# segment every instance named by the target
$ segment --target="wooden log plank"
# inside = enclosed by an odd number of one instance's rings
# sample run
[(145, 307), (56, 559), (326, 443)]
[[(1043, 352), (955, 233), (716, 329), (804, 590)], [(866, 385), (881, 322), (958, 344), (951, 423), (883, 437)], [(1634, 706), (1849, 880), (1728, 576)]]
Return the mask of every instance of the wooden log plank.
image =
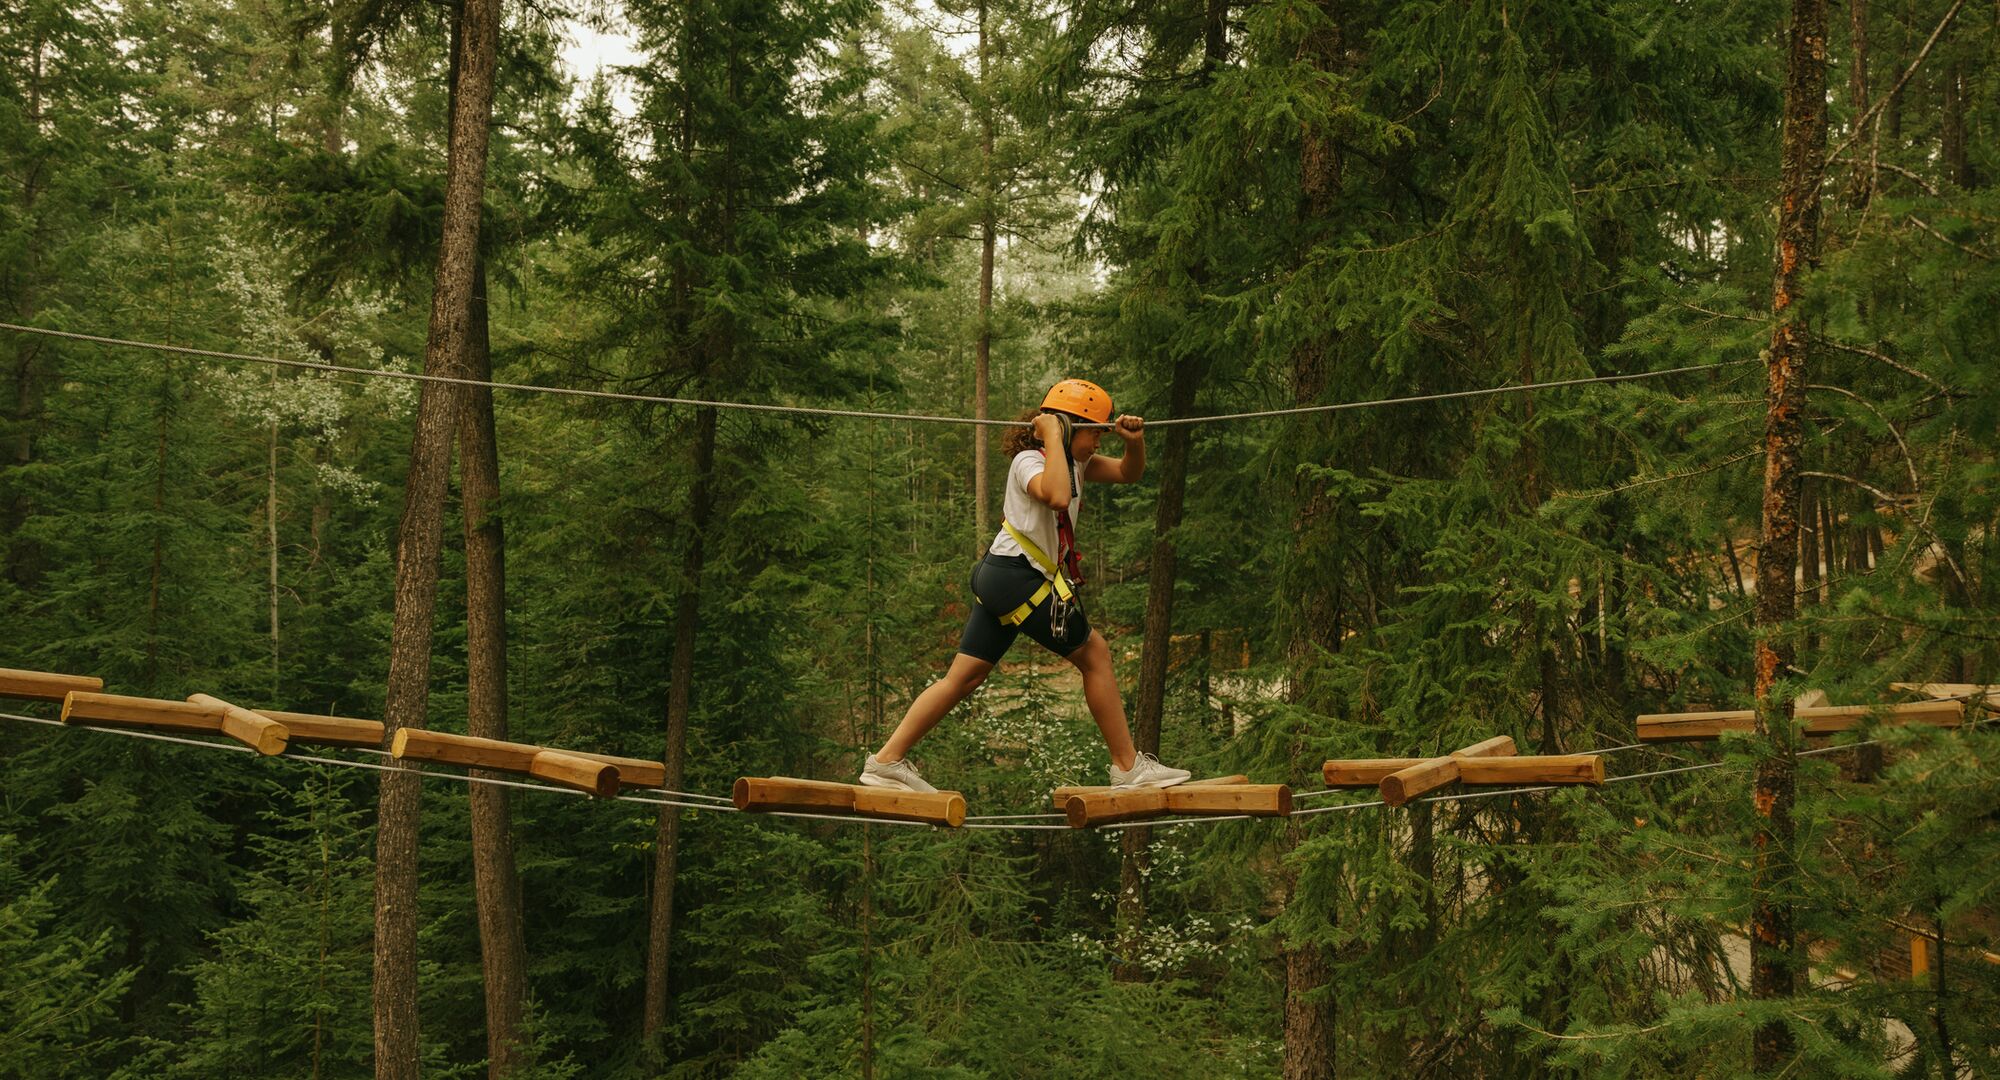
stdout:
[(852, 810), (858, 816), (931, 823), (955, 828), (963, 825), (966, 813), (966, 802), (961, 793), (953, 791), (921, 793), (870, 787), (854, 786)]
[(217, 710), (183, 701), (144, 698), (79, 691), (66, 695), (60, 719), (65, 723), (85, 723), (123, 727), (150, 728), (191, 733), (215, 734), (221, 732), (222, 716)]
[[(407, 728), (399, 731), (392, 747), (393, 756), (531, 775), (533, 760), (537, 754), (555, 748), (441, 732)], [(657, 762), (560, 748), (558, 752), (591, 759), (616, 766), (622, 787), (661, 787), (664, 783), (664, 764)]]
[(735, 781), (732, 792), (732, 801), (739, 811), (790, 811), (836, 813), (852, 811), (859, 786), (838, 783), (783, 777), (742, 777)]
[[(1459, 782), (1469, 785), (1507, 785), (1523, 783), (1602, 783), (1603, 772), (1601, 755), (1555, 755), (1547, 756), (1466, 758), (1458, 760)], [(1377, 788), (1382, 779), (1429, 759), (1390, 758), (1334, 760), (1325, 763), (1322, 770), (1329, 788)]]
[(1324, 762), (1322, 772), (1326, 786), (1330, 788), (1375, 788), (1386, 777), (1427, 760), (1416, 758), (1385, 758), (1381, 759), (1335, 759)]
[(1471, 758), (1515, 755), (1515, 746), (1510, 736), (1497, 736), (1472, 745), (1446, 756), (1425, 760), (1382, 778), (1378, 785), (1383, 800), (1392, 806), (1402, 806), (1410, 799), (1459, 779), (1459, 762)]
[(566, 787), (585, 792), (598, 797), (611, 797), (618, 793), (620, 782), (619, 769), (615, 766), (593, 758), (556, 750), (544, 750), (535, 755), (530, 763), (529, 775)]
[[(1873, 714), (1887, 725), (1925, 724), (1950, 727), (1961, 724), (1965, 703), (1957, 701), (1928, 701), (1887, 705), (1845, 705), (1798, 709), (1794, 712), (1806, 735), (1827, 735), (1862, 727)], [(1753, 731), (1755, 714), (1750, 709), (1640, 715), (1637, 719), (1638, 738), (1641, 742), (1686, 741), (1718, 738), (1727, 731)]]
[[(1107, 785), (1093, 786), (1079, 786), (1060, 786), (1052, 790), (1054, 808), (1059, 811), (1063, 811), (1070, 795), (1111, 792), (1122, 789)], [(1187, 781), (1175, 787), (1193, 787), (1237, 785), (1248, 783), (1247, 775), (1235, 774)]]
[(1180, 785), (1166, 789), (1166, 810), (1170, 813), (1199, 814), (1245, 814), (1262, 817), (1281, 817), (1290, 814), (1292, 806), (1292, 793), (1289, 785), (1229, 784)]
[(1927, 683), (1891, 682), (1890, 689), (1915, 693), (1934, 698), (1954, 698), (1984, 701), (1991, 704), (2000, 705), (2000, 685), (1964, 683)]
[(190, 703), (220, 712), (222, 732), (268, 756), (284, 752), (289, 741), (289, 731), (283, 724), (209, 695), (197, 693), (188, 697)]
[(257, 708), (257, 713), (284, 725), (290, 732), (290, 742), (342, 746), (382, 748), (385, 727), (380, 721), (299, 713)]
[(1163, 815), (1166, 811), (1168, 789), (1154, 788), (1123, 788), (1110, 791), (1078, 794), (1068, 797), (1063, 808), (1070, 826), (1076, 828)]
[(1470, 786), (1507, 786), (1522, 784), (1601, 785), (1605, 778), (1604, 757), (1596, 754), (1548, 755), (1508, 758), (1473, 758), (1459, 760), (1460, 782)]
[(70, 692), (96, 693), (102, 691), (103, 683), (100, 678), (25, 670), (0, 668), (0, 698), (56, 702), (62, 702)]

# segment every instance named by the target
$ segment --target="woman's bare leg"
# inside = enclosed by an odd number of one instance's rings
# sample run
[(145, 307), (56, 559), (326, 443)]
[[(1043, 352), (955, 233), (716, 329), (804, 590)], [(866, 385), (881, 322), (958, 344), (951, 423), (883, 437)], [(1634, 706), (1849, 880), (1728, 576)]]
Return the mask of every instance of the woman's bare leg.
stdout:
[(915, 699), (896, 729), (875, 756), (877, 761), (886, 764), (900, 761), (942, 718), (953, 707), (974, 691), (993, 669), (994, 664), (959, 652), (945, 675), (925, 690)]
[(1066, 658), (1081, 672), (1087, 705), (1104, 739), (1113, 762), (1119, 769), (1131, 769), (1136, 759), (1136, 751), (1129, 729), (1106, 640), (1093, 628), (1087, 642)]

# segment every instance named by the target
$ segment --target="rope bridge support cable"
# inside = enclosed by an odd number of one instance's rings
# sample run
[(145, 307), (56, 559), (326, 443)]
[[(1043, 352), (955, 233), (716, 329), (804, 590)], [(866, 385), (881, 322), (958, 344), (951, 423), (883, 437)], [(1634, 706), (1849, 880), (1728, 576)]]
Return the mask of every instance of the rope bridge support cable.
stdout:
[[(138, 349), (203, 359), (253, 363), (318, 372), (605, 400), (780, 414), (997, 427), (1028, 426), (1017, 420), (902, 413), (766, 403), (724, 401), (488, 380), (327, 363), (176, 345), (0, 322), (0, 330), (114, 347)], [(1757, 357), (1664, 369), (1337, 403), (1323, 405), (1149, 420), (1146, 426), (1159, 427), (1214, 423), (1468, 399), (1591, 385), (1638, 381), (1759, 363)], [(1107, 423), (1077, 423), (1077, 429), (1108, 429), (1116, 425)]]
[[(400, 763), (391, 765), (288, 753), (277, 756), (277, 760), (380, 771), (415, 771), (424, 776), (558, 794), (583, 795), (588, 793), (570, 788), (461, 773), (422, 771)], [(0, 712), (1, 719), (55, 727), (80, 727), (94, 732), (231, 752), (256, 754), (254, 747), (132, 729), (71, 724), (47, 718)], [(776, 810), (763, 812), (762, 816), (799, 818), (849, 824), (881, 824), (939, 827), (932, 822), (797, 811)], [(1418, 797), (1411, 802), (1455, 802), (1558, 791), (1556, 784)], [(1168, 826), (1251, 819), (1262, 815), (1234, 814), (1214, 816), (1146, 819), (1109, 823), (1099, 827), (1106, 831), (1137, 827)], [(1605, 778), (1604, 785), (1634, 782), (1660, 777), (1730, 767), (1733, 761), (1715, 761)], [(736, 806), (622, 793), (616, 800), (702, 811), (737, 813)], [(965, 819), (962, 828), (1008, 831), (1074, 831), (1068, 824), (1043, 824), (1038, 822)], [(1300, 817), (1390, 806), (1386, 800), (1376, 800), (1292, 809), (1283, 817)], [(1796, 756), (1809, 757), (1850, 751), (1883, 743), (1878, 738), (1800, 751)], [(1021, 814), (990, 817), (1012, 819), (1058, 816)], [(697, 794), (661, 792), (703, 800), (718, 797)], [(1966, 727), (1987, 727), (1998, 721), (1969, 723)], [(1637, 747), (1625, 746), (1597, 752), (1606, 754)]]

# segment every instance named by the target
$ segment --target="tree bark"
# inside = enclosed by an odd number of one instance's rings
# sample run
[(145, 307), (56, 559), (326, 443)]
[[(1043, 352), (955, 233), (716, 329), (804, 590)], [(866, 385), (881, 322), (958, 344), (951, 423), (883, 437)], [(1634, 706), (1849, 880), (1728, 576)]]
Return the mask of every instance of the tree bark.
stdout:
[[(35, 431), (42, 407), (41, 375), (37, 361), (46, 353), (40, 341), (24, 335), (15, 338), (12, 377), (14, 390), (11, 462), (0, 463), (23, 467), (33, 462)], [(26, 587), (39, 573), (35, 544), (21, 534), (20, 528), (35, 511), (28, 494), (7, 482), (8, 501), (0, 511), (0, 535), (9, 539), (5, 553), (7, 574), (18, 584)], [(42, 275), (42, 228), (24, 229), (23, 250), (18, 254), (18, 297), (14, 306), (14, 322), (32, 326), (38, 312), (36, 286)], [(25, 122), (30, 138), (39, 139), (43, 124), (42, 88), (44, 47), (39, 21), (30, 35)], [(36, 221), (35, 211), (47, 169), (24, 169), (17, 197), (18, 217), (29, 224)]]
[(1941, 124), (1941, 151), (1948, 178), (1960, 188), (1968, 190), (1975, 186), (1976, 180), (1969, 153), (1967, 131), (1967, 82), (1962, 61), (1955, 58), (1946, 68), (1943, 78), (1943, 94)]
[[(1868, 0), (1849, 0), (1850, 36), (1849, 88), (1850, 96), (1849, 109), (1852, 116), (1863, 117), (1869, 110), (1868, 69)], [(1850, 205), (1858, 209), (1866, 206), (1872, 197), (1875, 177), (1871, 159), (1875, 140), (1868, 139), (1869, 150), (1864, 150), (1858, 138), (1853, 153), (1854, 162), (1848, 196)]]
[[(1777, 261), (1773, 295), (1774, 324), (1767, 363), (1764, 487), (1756, 605), (1758, 632), (1754, 654), (1758, 738), (1765, 744), (1754, 777), (1755, 816), (1751, 958), (1753, 998), (1768, 1000), (1789, 997), (1796, 991), (1797, 969), (1793, 900), (1795, 744), (1789, 696), (1775, 690), (1795, 659), (1790, 627), (1796, 608), (1794, 577), (1800, 544), (1800, 456), (1803, 444), (1809, 337), (1801, 323), (1798, 292), (1803, 277), (1817, 261), (1826, 147), (1826, 0), (1793, 0), (1783, 130)], [(1770, 1075), (1787, 1066), (1794, 1040), (1783, 1020), (1761, 1024), (1754, 1035), (1753, 1064), (1758, 1073)]]
[(275, 418), (267, 426), (267, 476), (266, 523), (268, 591), (268, 631), (271, 653), (271, 700), (281, 700), (280, 687), (282, 675), (280, 648), (280, 590), (278, 452), (278, 426)]
[[(977, 419), (988, 419), (992, 323), (991, 319), (996, 247), (995, 190), (993, 167), (994, 143), (994, 123), (988, 74), (988, 5), (981, 0), (978, 9), (977, 75), (981, 129), (981, 169), (979, 187), (981, 200), (981, 250), (975, 359), (974, 412)], [(976, 551), (982, 555), (993, 538), (990, 524), (989, 441), (986, 425), (973, 425)]]
[[(1147, 601), (1143, 620), (1142, 647), (1134, 737), (1139, 751), (1158, 754), (1171, 665), (1174, 592), (1177, 580), (1177, 551), (1171, 535), (1183, 518), (1191, 429), (1187, 424), (1164, 428), (1154, 540), (1150, 551)], [(1145, 919), (1146, 852), (1150, 843), (1150, 828), (1139, 827), (1126, 830), (1121, 842), (1121, 883), (1118, 907), (1121, 936), (1117, 977), (1130, 980), (1142, 977), (1138, 966), (1139, 930)], [(1170, 381), (1169, 414), (1175, 417), (1190, 415), (1205, 364), (1195, 358), (1177, 362)]]
[[(1284, 970), (1282, 1080), (1331, 1080), (1336, 1074), (1336, 1006), (1328, 990), (1333, 960), (1324, 946), (1308, 941), (1286, 939), (1281, 948)], [(1319, 653), (1337, 650), (1342, 637), (1338, 583), (1314, 572), (1287, 585), (1296, 592), (1298, 611), (1290, 667), (1292, 700), (1309, 705), (1311, 670)], [(1308, 126), (1303, 135), (1301, 155), (1302, 224), (1309, 230), (1332, 213), (1342, 180), (1342, 156), (1332, 133)], [(1317, 545), (1315, 536), (1332, 510), (1322, 483), (1307, 481), (1296, 486), (1291, 559), (1304, 563)], [(1301, 345), (1293, 355), (1292, 388), (1295, 405), (1317, 405), (1331, 378), (1331, 342), (1314, 340)], [(1321, 0), (1322, 25), (1309, 35), (1302, 52), (1322, 71), (1338, 71), (1342, 44), (1335, 0)], [(1281, 861), (1280, 890), (1287, 909), (1296, 900), (1297, 872)], [(1302, 842), (1307, 831), (1299, 818), (1287, 822), (1284, 844), (1286, 856)], [(1307, 431), (1325, 427), (1324, 419), (1309, 419)], [(1293, 761), (1303, 758), (1303, 745), (1293, 746)], [(1338, 923), (1338, 912), (1328, 912), (1328, 921)]]
[[(464, 0), (456, 22), (461, 42), (453, 80), (444, 207), (424, 367), (428, 373), (460, 375), (465, 371), (493, 95), (499, 19), (498, 0)], [(424, 727), (443, 517), (452, 445), (464, 392), (450, 384), (425, 383), (421, 392), (397, 548), (395, 599), (384, 714), (386, 740), (403, 727)], [(375, 1073), (379, 1080), (416, 1080), (421, 1071), (417, 1000), (417, 873), (420, 779), (412, 770), (383, 773), (379, 796), (373, 961)]]
[[(498, 511), (500, 487), (492, 389), (469, 387), (458, 433), (466, 569), (468, 734), (502, 741), (508, 738), (507, 637), (505, 594), (504, 525)], [(527, 992), (527, 965), (521, 891), (513, 845), (508, 788), (476, 783), (469, 790), (475, 899), (480, 935), (490, 1078), (502, 1080), (527, 1062), (523, 1027)], [(468, 347), (469, 375), (476, 379), (491, 379), (487, 281), (483, 259), (476, 265)], [(474, 776), (499, 776), (482, 770), (472, 770)]]
[[(697, 421), (693, 484), (689, 514), (691, 537), (684, 556), (670, 670), (664, 757), (666, 789), (679, 790), (683, 784), (686, 730), (690, 710), (694, 652), (699, 621), (700, 584), (705, 557), (704, 537), (712, 514), (712, 481), (717, 421), (715, 409), (703, 409)], [(642, 1024), (642, 1037), (651, 1041), (666, 1023), (670, 998), (669, 965), (671, 949), (680, 810), (663, 806), (658, 817), (654, 874), (649, 917), (649, 942)]]

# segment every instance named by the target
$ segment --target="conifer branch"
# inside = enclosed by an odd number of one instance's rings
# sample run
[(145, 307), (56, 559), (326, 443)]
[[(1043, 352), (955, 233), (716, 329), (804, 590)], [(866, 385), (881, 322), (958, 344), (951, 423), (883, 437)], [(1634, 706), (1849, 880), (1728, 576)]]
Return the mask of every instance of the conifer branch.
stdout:
[(1896, 98), (1904, 86), (1924, 61), (1945, 30), (1964, 4), (1964, 0), (1954, 0), (1953, 4), (1940, 21), (1916, 56), (1887, 94), (1883, 95), (1865, 112), (1852, 123), (1848, 136), (1827, 155), (1828, 160), (1839, 158), (1849, 148), (1860, 133), (1885, 105)]
[(1923, 219), (1914, 214), (1908, 214), (1907, 219), (1939, 240), (1981, 260), (1990, 261), (1995, 257), (1991, 254), (1978, 250), (1948, 237), (1927, 222)]
[(1809, 384), (1808, 390), (1824, 390), (1848, 397), (1872, 413), (1891, 433), (1903, 455), (1911, 482), (1912, 491), (1920, 494), (1922, 487), (1914, 460), (1901, 432), (1875, 405), (1859, 395), (1842, 387), (1822, 384)]
[(1878, 351), (1840, 341), (1822, 334), (1813, 334), (1815, 342), (1838, 350), (1866, 357), (1926, 382), (1937, 388), (1940, 392), (1950, 393), (1949, 388), (1931, 376), (1904, 364), (1885, 354)]
[[(1941, 193), (1928, 179), (1913, 170), (1892, 163), (1872, 160), (1869, 167), (1876, 170), (1885, 170), (1898, 174), (1915, 183), (1928, 195), (1935, 197)], [(1851, 158), (1840, 159), (1839, 164), (1852, 165), (1860, 164)]]
[(1668, 1026), (1665, 1022), (1638, 1029), (1573, 1035), (1553, 1033), (1536, 1027), (1523, 1021), (1516, 1021), (1519, 1027), (1551, 1039), (1574, 1041), (1584, 1041), (1630, 1037), (1644, 1035), (1662, 1030)]

